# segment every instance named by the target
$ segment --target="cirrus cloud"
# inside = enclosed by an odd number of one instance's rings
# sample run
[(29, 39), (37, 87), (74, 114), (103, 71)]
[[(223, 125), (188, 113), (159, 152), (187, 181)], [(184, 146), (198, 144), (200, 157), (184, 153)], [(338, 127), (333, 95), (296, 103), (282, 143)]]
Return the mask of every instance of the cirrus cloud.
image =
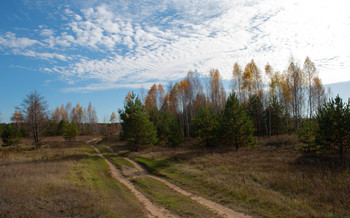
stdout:
[(46, 71), (55, 72), (59, 77), (69, 81), (92, 81), (90, 86), (64, 89), (65, 91), (100, 90), (102, 86), (96, 85), (96, 80), (110, 89), (129, 85), (130, 87), (141, 86), (142, 82), (161, 82), (180, 79), (190, 70), (198, 69), (202, 74), (206, 74), (212, 68), (218, 68), (225, 79), (230, 79), (234, 62), (244, 65), (253, 58), (262, 69), (268, 61), (277, 70), (284, 70), (291, 55), (301, 62), (306, 56), (310, 56), (319, 70), (322, 80), (328, 83), (350, 80), (348, 73), (350, 69), (350, 43), (346, 31), (350, 26), (350, 17), (345, 6), (347, 1), (332, 2), (327, 0), (313, 1), (303, 1), (289, 0), (285, 1), (269, 0), (232, 1), (228, 0), (195, 0), (185, 1), (179, 0), (157, 1), (106, 1), (102, 3), (94, 1), (85, 2), (83, 8), (69, 7), (61, 10), (65, 18), (57, 29), (45, 28), (44, 23), (39, 29), (39, 36), (35, 39), (16, 37), (15, 33), (8, 32), (0, 38), (0, 45), (4, 48), (13, 49), (12, 53), (45, 59), (55, 59), (63, 61), (46, 67)]

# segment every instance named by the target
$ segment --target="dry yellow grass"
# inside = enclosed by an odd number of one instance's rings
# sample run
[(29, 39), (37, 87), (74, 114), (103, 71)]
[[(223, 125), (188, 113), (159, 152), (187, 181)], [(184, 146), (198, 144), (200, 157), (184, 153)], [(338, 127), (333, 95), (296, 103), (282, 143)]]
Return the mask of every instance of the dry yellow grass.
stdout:
[(128, 217), (130, 215), (137, 217), (143, 217), (145, 212), (143, 208), (129, 192), (119, 183), (110, 177), (108, 169), (104, 162), (96, 155), (92, 148), (79, 142), (68, 143), (58, 138), (47, 138), (43, 148), (36, 150), (32, 150), (30, 146), (22, 145), (16, 148), (2, 148), (0, 152), (0, 216), (13, 217), (25, 216), (44, 217), (56, 217), (79, 216), (99, 217), (108, 216)]
[[(323, 164), (310, 164), (300, 163), (300, 154), (292, 144), (296, 140), (288, 137), (271, 140), (273, 142), (267, 140), (256, 149), (242, 149), (238, 151), (232, 151), (193, 149), (165, 149), (136, 153), (132, 155), (135, 160), (147, 165), (152, 172), (165, 176), (172, 181), (185, 188), (239, 211), (258, 216), (279, 216), (283, 217), (290, 216), (350, 216), (350, 183), (349, 166), (337, 169), (328, 167)], [(270, 143), (275, 144), (279, 143), (278, 147), (265, 145)], [(280, 141), (291, 142), (284, 146)]]

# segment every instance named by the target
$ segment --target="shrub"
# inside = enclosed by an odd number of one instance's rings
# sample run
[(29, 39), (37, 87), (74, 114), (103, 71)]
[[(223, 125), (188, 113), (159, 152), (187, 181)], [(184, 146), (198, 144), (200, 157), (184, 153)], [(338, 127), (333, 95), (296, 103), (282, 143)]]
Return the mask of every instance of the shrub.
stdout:
[(17, 143), (21, 141), (21, 135), (17, 128), (14, 127), (10, 124), (8, 124), (3, 131), (1, 135), (2, 139), (3, 142), (5, 146), (9, 146)]
[(26, 126), (22, 126), (19, 131), (20, 131), (21, 137), (26, 138), (24, 137), (29, 137), (30, 136), (28, 128)]

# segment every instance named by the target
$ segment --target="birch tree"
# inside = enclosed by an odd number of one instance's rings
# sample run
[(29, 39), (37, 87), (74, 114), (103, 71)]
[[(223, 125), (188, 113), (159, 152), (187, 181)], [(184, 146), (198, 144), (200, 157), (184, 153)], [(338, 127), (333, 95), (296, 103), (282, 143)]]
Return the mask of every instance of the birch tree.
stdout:
[(304, 62), (304, 71), (306, 78), (306, 82), (308, 93), (308, 104), (309, 118), (312, 119), (314, 110), (314, 101), (313, 103), (314, 98), (313, 93), (314, 95), (313, 88), (313, 83), (314, 79), (317, 75), (316, 67), (309, 57), (307, 57)]
[(212, 109), (214, 113), (218, 113), (218, 112), (223, 110), (225, 106), (226, 98), (226, 93), (224, 89), (220, 74), (218, 70), (214, 69), (210, 71), (209, 75), (208, 92), (208, 96), (210, 100), (211, 108)]
[(290, 62), (289, 66), (287, 70), (287, 83), (290, 89), (291, 93), (291, 101), (292, 113), (294, 121), (294, 127), (296, 131), (299, 128), (302, 115), (303, 104), (304, 100), (303, 90), (304, 82), (303, 73), (299, 66), (295, 63), (293, 59), (291, 59)]
[(242, 102), (242, 89), (241, 91), (242, 84), (242, 80), (243, 72), (241, 68), (238, 64), (237, 61), (234, 65), (232, 75), (233, 90), (237, 93), (239, 101)]
[(242, 90), (246, 90), (244, 91), (248, 94), (248, 98), (249, 98), (254, 94), (258, 94), (260, 98), (261, 96), (262, 98), (262, 83), (261, 74), (259, 69), (256, 65), (253, 59), (252, 58), (251, 62), (246, 65), (242, 78)]
[(47, 102), (43, 96), (41, 95), (36, 91), (35, 91), (26, 96), (26, 97), (18, 109), (24, 114), (25, 118), (25, 120), (28, 124), (31, 135), (33, 136), (34, 142), (37, 148), (40, 148), (40, 140), (45, 130), (45, 127), (48, 120), (48, 113), (47, 111), (48, 107)]
[(317, 111), (326, 101), (326, 98), (325, 91), (324, 87), (323, 87), (321, 79), (318, 77), (316, 77), (314, 78), (313, 79), (312, 93), (314, 106), (313, 108)]

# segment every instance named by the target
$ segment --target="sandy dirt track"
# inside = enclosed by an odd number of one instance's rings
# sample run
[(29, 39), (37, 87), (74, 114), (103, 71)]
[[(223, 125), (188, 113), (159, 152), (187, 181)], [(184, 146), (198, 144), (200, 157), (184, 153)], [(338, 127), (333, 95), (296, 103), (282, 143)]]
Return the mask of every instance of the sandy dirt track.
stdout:
[(148, 213), (147, 216), (150, 217), (176, 217), (176, 216), (172, 214), (167, 210), (164, 208), (155, 205), (147, 198), (140, 192), (136, 189), (132, 183), (122, 175), (116, 167), (102, 155), (98, 148), (94, 147), (96, 146), (90, 145), (93, 147), (100, 157), (104, 159), (104, 160), (107, 164), (111, 172), (112, 177), (127, 187), (136, 197), (144, 206)]
[[(126, 160), (133, 164), (135, 168), (136, 168), (140, 175), (147, 176), (162, 182), (172, 189), (185, 196), (188, 197), (194, 201), (198, 202), (198, 203), (203, 205), (211, 210), (217, 214), (223, 217), (241, 218), (245, 218), (250, 217), (242, 213), (236, 212), (231, 209), (214, 202), (200, 196), (192, 194), (193, 193), (188, 192), (173, 184), (162, 178), (149, 174), (146, 169), (145, 169), (140, 165), (134, 161), (129, 158), (125, 157), (122, 157)], [(104, 146), (114, 154), (117, 155), (113, 150), (113, 149), (108, 146)]]

